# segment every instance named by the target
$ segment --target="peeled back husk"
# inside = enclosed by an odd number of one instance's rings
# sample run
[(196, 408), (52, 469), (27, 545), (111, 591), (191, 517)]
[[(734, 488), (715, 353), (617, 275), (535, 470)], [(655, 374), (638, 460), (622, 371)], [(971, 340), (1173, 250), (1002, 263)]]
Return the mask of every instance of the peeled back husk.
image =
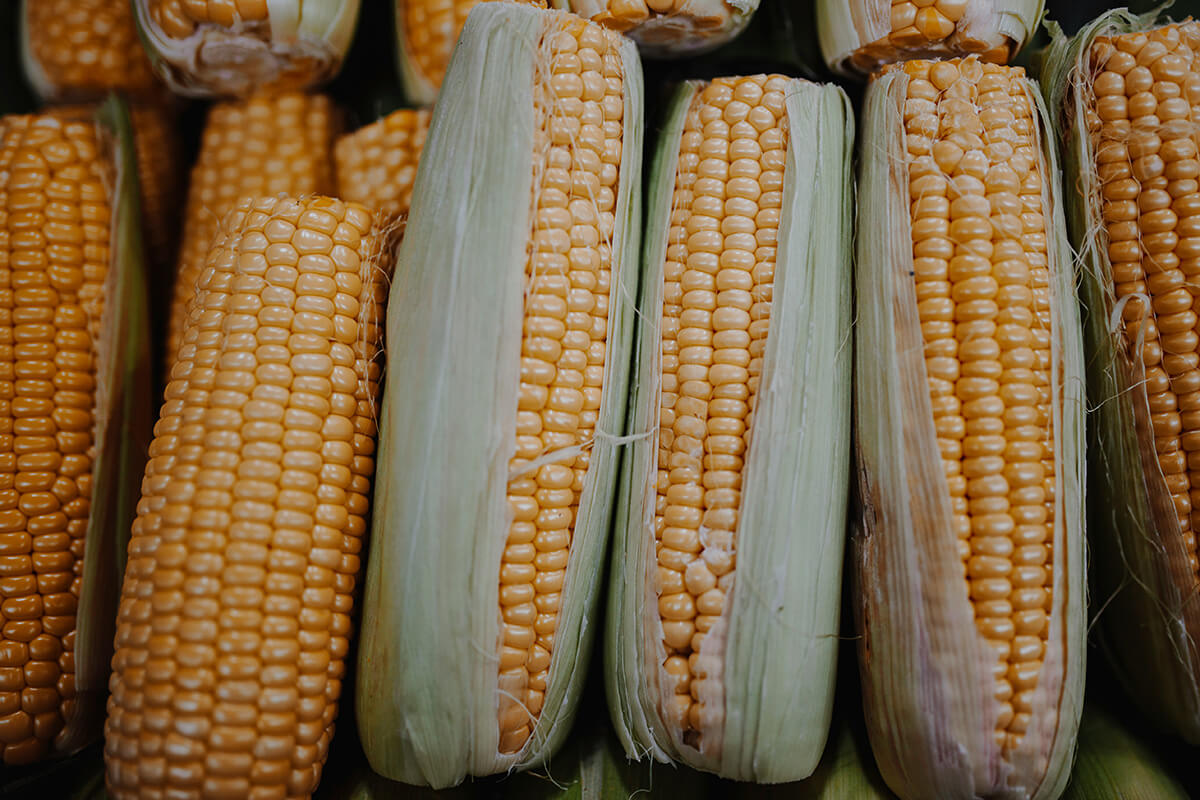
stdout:
[[(623, 432), (637, 275), (642, 88), (640, 67), (633, 44), (567, 13), (508, 3), (482, 3), (471, 12), (448, 70), (421, 157), (387, 313), (388, 383), (381, 412), (378, 469), (357, 670), (356, 715), (364, 749), (374, 770), (394, 780), (446, 788), (472, 776), (538, 766), (562, 743), (571, 725), (588, 662), (616, 477), (619, 435)], [(608, 57), (623, 72), (621, 146), (614, 205), (606, 353), (599, 413), (589, 446), (590, 462), (575, 514), (543, 706), (526, 743), (515, 753), (500, 752), (498, 660), (502, 633), (498, 581), (512, 513), (506, 495), (516, 440), (527, 266), (534, 227), (532, 185), (536, 126), (535, 97), (546, 93), (553, 35), (578, 26), (607, 41)], [(548, 463), (575, 458), (577, 447), (543, 455)]]
[(690, 104), (704, 90), (705, 82), (683, 83), (668, 110), (650, 177), (629, 427), (618, 500), (608, 602), (605, 660), (610, 714), (628, 757), (681, 762), (731, 779), (772, 783), (804, 778), (817, 766), (828, 731), (833, 697), (849, 467), (851, 182), (849, 164), (855, 126), (848, 100), (839, 88), (791, 78), (785, 94), (787, 140), (769, 332), (742, 480), (733, 582), (711, 636), (725, 637), (712, 653), (721, 665), (720, 697), (705, 704), (720, 721), (699, 733), (699, 747), (688, 741), (670, 711), (674, 688), (664, 665), (666, 654), (657, 587), (655, 515), (658, 488), (665, 258), (673, 209), (681, 140)]
[(942, 58), (979, 53), (987, 61), (1005, 64), (1033, 37), (1043, 12), (1044, 0), (953, 0), (945, 4), (953, 22), (939, 12), (938, 21), (949, 33), (943, 37), (923, 35), (913, 24), (913, 14), (929, 13), (942, 7), (943, 3), (889, 3), (882, 0), (816, 0), (816, 18), (822, 54), (829, 68), (846, 77), (862, 77), (887, 64), (918, 58)]
[(156, 72), (176, 94), (192, 97), (244, 97), (262, 89), (284, 90), (314, 87), (332, 80), (339, 71), (355, 31), (360, 0), (267, 0), (267, 20), (248, 23), (237, 17), (231, 26), (206, 21), (195, 25), (191, 33), (180, 38), (173, 37), (156, 22), (150, 8), (163, 0), (132, 0), (141, 38)]
[(1143, 364), (1124, 343), (1122, 306), (1117, 299), (1102, 209), (1101, 180), (1097, 172), (1097, 147), (1088, 128), (1091, 82), (1097, 73), (1090, 56), (1095, 39), (1156, 28), (1159, 11), (1140, 16), (1121, 10), (1104, 14), (1068, 39), (1058, 27), (1043, 62), (1042, 82), (1063, 148), (1068, 219), (1082, 268), (1080, 293), (1087, 311), (1085, 333), (1088, 356), (1088, 396), (1092, 409), (1088, 442), (1095, 454), (1091, 496), (1104, 499), (1093, 510), (1090, 544), (1094, 555), (1095, 591), (1103, 611), (1099, 618), (1103, 647), (1125, 687), (1151, 719), (1169, 725), (1192, 744), (1200, 743), (1200, 608), (1196, 574), (1189, 564), (1185, 538), (1195, 534), (1183, 532), (1156, 453)]
[(996, 697), (993, 646), (979, 631), (965, 577), (934, 420), (914, 278), (914, 249), (904, 111), (909, 78), (902, 68), (875, 77), (864, 100), (856, 268), (857, 304), (855, 410), (861, 512), (854, 533), (855, 601), (867, 729), (879, 768), (890, 788), (903, 798), (1056, 798), (1067, 783), (1083, 693), (1085, 648), (1085, 583), (1083, 529), (1083, 370), (1070, 249), (1066, 243), (1053, 142), (1034, 82), (1016, 77), (1030, 103), (1032, 147), (1040, 174), (1049, 281), (1050, 410), (1055, 481), (1053, 524), (1047, 533), (1051, 569), (1047, 631), (1027, 728), (1014, 747), (997, 742), (997, 720), (1002, 718), (1001, 699)]

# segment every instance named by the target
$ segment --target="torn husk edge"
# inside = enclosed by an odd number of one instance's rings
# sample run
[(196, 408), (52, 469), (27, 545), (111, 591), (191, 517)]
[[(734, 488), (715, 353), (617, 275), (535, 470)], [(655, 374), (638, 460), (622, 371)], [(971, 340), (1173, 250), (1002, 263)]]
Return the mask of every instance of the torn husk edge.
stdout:
[[(866, 77), (853, 63), (853, 55), (861, 49), (887, 38), (891, 31), (891, 5), (865, 0), (815, 0), (818, 35), (822, 54), (828, 67), (843, 77), (862, 80)], [(1042, 17), (1045, 0), (968, 0), (967, 10), (959, 24), (981, 30), (981, 37), (996, 32), (1015, 42), (1012, 53), (1014, 57), (1033, 36)], [(952, 57), (968, 53), (954, 53), (939, 42), (924, 50), (898, 48), (898, 60), (928, 57)]]
[(602, 562), (611, 515), (630, 361), (640, 216), (641, 74), (634, 44), (622, 39), (619, 50), (624, 72), (622, 160), (616, 202), (608, 344), (599, 418), (574, 529), (544, 706), (527, 745), (513, 755), (498, 752), (499, 574), (511, 514), (506, 498), (510, 460), (515, 450), (525, 264), (530, 233), (535, 113), (533, 86), (546, 53), (542, 38), (570, 16), (511, 3), (484, 3), (472, 11), (449, 68), (417, 174), (407, 232), (400, 246), (387, 317), (390, 380), (382, 405), (379, 463), (358, 661), (357, 713), (363, 747), (374, 769), (389, 778), (445, 788), (467, 777), (536, 766), (561, 744), (571, 723), (589, 658)]
[(1052, 300), (1052, 366), (1058, 403), (1054, 407), (1056, 496), (1052, 550), (1053, 602), (1046, 651), (1033, 702), (1034, 716), (1018, 747), (1005, 757), (996, 743), (993, 730), (1001, 708), (992, 695), (992, 655), (977, 632), (950, 521), (949, 499), (937, 446), (914, 288), (907, 157), (902, 114), (908, 79), (901, 69), (874, 78), (865, 96), (863, 147), (860, 151), (860, 210), (856, 257), (857, 312), (855, 410), (861, 505), (854, 538), (859, 656), (868, 731), (879, 768), (891, 788), (903, 797), (975, 798), (1057, 798), (1068, 777), (1084, 682), (1085, 590), (1082, 497), (1083, 476), (1083, 375), (1072, 268), (1057, 188), (1057, 168), (1036, 86), (1027, 84), (1040, 148)]
[(150, 443), (153, 414), (148, 296), (141, 235), (140, 196), (132, 125), (126, 103), (112, 94), (95, 115), (101, 146), (108, 142), (115, 167), (115, 183), (109, 186), (112, 212), (109, 263), (96, 370), (95, 458), (92, 466), (93, 484), (85, 540), (75, 644), (76, 710), (56, 742), (56, 750), (66, 754), (77, 751), (99, 737), (104, 718), (117, 609), (126, 556), (126, 547), (140, 492), (140, 480)]
[(1096, 155), (1085, 121), (1091, 77), (1090, 50), (1096, 37), (1155, 28), (1161, 12), (1160, 8), (1140, 16), (1121, 10), (1105, 13), (1070, 39), (1053, 25), (1053, 40), (1042, 61), (1042, 82), (1064, 152), (1067, 208), (1073, 242), (1078, 250), (1088, 358), (1088, 391), (1091, 408), (1090, 442), (1096, 466), (1092, 474), (1094, 495), (1105, 500), (1093, 509), (1091, 546), (1096, 553), (1094, 572), (1104, 647), (1124, 686), (1153, 718), (1166, 721), (1192, 744), (1200, 743), (1200, 601), (1175, 512), (1155, 451), (1147, 394), (1139, 387), (1142, 380), (1142, 362), (1131, 357), (1124, 344), (1100, 202), (1100, 184), (1095, 167)]
[[(704, 703), (723, 704), (722, 724), (701, 733), (699, 749), (686, 742), (666, 711), (672, 686), (664, 668), (663, 631), (657, 609), (654, 523), (661, 372), (661, 325), (664, 266), (680, 140), (687, 111), (704, 82), (686, 82), (673, 98), (651, 174), (648, 228), (643, 254), (637, 357), (628, 429), (633, 440), (625, 452), (615, 528), (606, 649), (606, 683), (613, 722), (628, 756), (677, 761), (736, 780), (779, 782), (803, 778), (815, 768), (827, 735), (832, 702), (849, 467), (849, 381), (851, 208), (850, 152), (854, 119), (842, 90), (794, 79), (786, 101), (789, 131), (770, 329), (745, 475), (737, 537), (738, 566), (726, 609), (709, 635), (723, 651), (700, 650), (719, 659), (721, 692)], [(818, 223), (812, 209), (818, 201), (833, 212)]]
[(332, 79), (339, 71), (356, 28), (360, 0), (266, 0), (269, 21), (261, 24), (262, 30), (246, 30), (240, 21), (231, 28), (208, 24), (198, 25), (192, 35), (180, 40), (166, 35), (155, 23), (149, 10), (151, 0), (132, 0), (138, 32), (154, 70), (175, 93), (189, 97), (247, 96), (263, 88), (291, 89), (312, 87)]

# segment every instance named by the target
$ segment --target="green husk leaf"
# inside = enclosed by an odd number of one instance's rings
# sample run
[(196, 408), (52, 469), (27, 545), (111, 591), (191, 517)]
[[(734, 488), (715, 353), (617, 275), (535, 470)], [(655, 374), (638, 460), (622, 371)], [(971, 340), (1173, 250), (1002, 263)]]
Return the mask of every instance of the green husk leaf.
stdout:
[(499, 643), (498, 579), (509, 516), (505, 494), (515, 437), (526, 245), (529, 237), (534, 114), (533, 83), (542, 33), (566, 14), (507, 3), (484, 3), (472, 11), (448, 72), (418, 170), (411, 213), (400, 251), (388, 309), (389, 381), (382, 408), (371, 552), (368, 560), (356, 697), (360, 732), (371, 765), (386, 777), (443, 788), (466, 777), (537, 766), (562, 743), (573, 717), (590, 652), (601, 567), (616, 485), (618, 441), (623, 425), (636, 279), (641, 135), (641, 73), (633, 43), (621, 44), (625, 86), (624, 131), (613, 249), (613, 281), (604, 387), (588, 474), (578, 508), (544, 707), (528, 743), (516, 756), (498, 753), (497, 659)]
[(131, 120), (125, 102), (114, 94), (97, 111), (97, 123), (115, 150), (116, 183), (111, 192), (113, 215), (110, 240), (110, 260), (97, 368), (95, 450), (91, 504), (88, 520), (75, 644), (76, 711), (56, 743), (57, 749), (70, 754), (96, 739), (105, 711), (117, 605), (125, 566), (126, 547), (137, 504), (154, 415), (147, 280), (141, 237), (140, 194)]
[(850, 203), (849, 150), (854, 134), (849, 102), (839, 88), (794, 80), (787, 99), (789, 135), (770, 332), (754, 425), (754, 443), (747, 455), (737, 539), (738, 566), (728, 610), (709, 636), (724, 636), (724, 727), (702, 733), (700, 750), (683, 742), (682, 734), (660, 714), (666, 682), (655, 586), (653, 525), (660, 371), (659, 361), (663, 268), (680, 138), (688, 106), (703, 84), (690, 82), (682, 86), (671, 105), (651, 176), (652, 196), (643, 255), (638, 354), (629, 428), (634, 439), (626, 453), (618, 503), (609, 604), (606, 669), (610, 707), (619, 737), (629, 757), (674, 760), (733, 779), (776, 782), (803, 778), (816, 767), (828, 731), (835, 666), (849, 461), (849, 309)]
[(993, 736), (1000, 709), (992, 694), (994, 657), (978, 635), (961, 572), (934, 425), (912, 274), (913, 266), (907, 159), (901, 116), (908, 77), (898, 69), (878, 77), (869, 85), (864, 106), (864, 143), (860, 165), (860, 221), (856, 260), (857, 314), (855, 411), (862, 515), (855, 531), (856, 589), (860, 663), (868, 731), (879, 768), (892, 790), (903, 797), (974, 798), (1054, 798), (1066, 783), (1082, 699), (1085, 650), (1085, 565), (1083, 537), (1083, 370), (1071, 256), (1063, 228), (1055, 155), (1037, 88), (1030, 81), (1025, 91), (1032, 104), (1040, 157), (1051, 285), (1052, 372), (1061, 377), (1054, 412), (1056, 487), (1052, 555), (1053, 607), (1044, 661), (1032, 701), (1033, 719), (1016, 749), (1002, 753)]
[(736, 800), (895, 800), (895, 795), (890, 792), (875, 766), (866, 734), (859, 719), (849, 720), (845, 714), (835, 720), (829, 743), (815, 772), (808, 778), (800, 782), (770, 786), (747, 784), (737, 784)]
[[(816, 0), (816, 18), (821, 51), (829, 68), (842, 76), (861, 80), (865, 76), (850, 58), (855, 52), (868, 45), (885, 39), (891, 31), (890, 6), (866, 0)], [(1043, 15), (1045, 0), (969, 0), (967, 11), (957, 27), (977, 39), (999, 43), (1006, 37), (1015, 43), (1015, 51), (1019, 51), (1032, 38)], [(929, 47), (899, 51), (895, 60), (959, 56), (968, 54), (948, 40)]]
[(1098, 798), (1120, 798), (1124, 800), (1186, 800), (1189, 796), (1186, 790), (1170, 773), (1156, 754), (1128, 731), (1112, 716), (1094, 704), (1089, 704), (1084, 713), (1079, 731), (1079, 747), (1075, 767), (1063, 800), (1094, 800)]
[(348, 49), (357, 23), (360, 0), (268, 0), (268, 23), (259, 26), (238, 24), (230, 28), (210, 24), (200, 25), (185, 39), (170, 38), (156, 25), (149, 12), (150, 0), (132, 0), (139, 33), (156, 73), (178, 94), (191, 97), (233, 96), (244, 97), (267, 87), (282, 89), (313, 87), (335, 78)]
[(1091, 45), (1097, 36), (1145, 30), (1159, 23), (1162, 8), (1138, 16), (1122, 10), (1105, 13), (1070, 39), (1056, 29), (1042, 64), (1043, 85), (1064, 151), (1067, 209), (1073, 243), (1078, 251), (1088, 359), (1088, 395), (1092, 413), (1088, 431), (1094, 460), (1092, 496), (1106, 499), (1093, 508), (1091, 546), (1095, 554), (1093, 574), (1103, 646), (1125, 688), (1154, 720), (1167, 723), (1192, 744), (1200, 743), (1200, 606), (1176, 514), (1155, 454), (1146, 391), (1139, 389), (1142, 373), (1125, 348), (1100, 207), (1096, 157), (1084, 120)]

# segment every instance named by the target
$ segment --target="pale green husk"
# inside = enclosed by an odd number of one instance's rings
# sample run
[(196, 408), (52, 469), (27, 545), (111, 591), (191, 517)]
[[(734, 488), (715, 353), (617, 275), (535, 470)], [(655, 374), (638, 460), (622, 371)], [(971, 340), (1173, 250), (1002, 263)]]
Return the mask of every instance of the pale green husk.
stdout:
[(382, 408), (377, 479), (358, 662), (357, 713), (364, 748), (374, 769), (387, 777), (444, 788), (465, 778), (538, 765), (564, 740), (575, 710), (597, 621), (594, 614), (616, 483), (618, 444), (625, 412), (637, 267), (642, 101), (641, 73), (633, 43), (621, 43), (625, 90), (624, 129), (615, 226), (605, 382), (589, 470), (579, 503), (543, 710), (528, 745), (513, 757), (498, 753), (499, 572), (510, 516), (505, 495), (515, 440), (526, 248), (530, 233), (535, 73), (546, 54), (539, 43), (567, 14), (508, 3), (484, 3), (472, 12), (449, 68), (417, 174), (412, 210), (398, 258), (387, 315), (388, 381)]
[(1064, 800), (1096, 800), (1100, 798), (1119, 798), (1123, 800), (1187, 800), (1189, 794), (1170, 773), (1156, 754), (1128, 731), (1114, 718), (1093, 704), (1088, 704), (1080, 724), (1078, 757)]
[(849, 468), (851, 182), (849, 169), (854, 117), (842, 90), (795, 79), (787, 97), (789, 136), (770, 328), (741, 501), (735, 579), (723, 616), (709, 637), (724, 629), (723, 728), (701, 734), (701, 750), (687, 744), (662, 710), (670, 700), (659, 687), (667, 686), (656, 591), (654, 518), (658, 436), (663, 271), (681, 133), (688, 105), (704, 84), (692, 81), (679, 88), (664, 125), (651, 177), (629, 429), (635, 440), (625, 451), (615, 525), (606, 650), (606, 687), (615, 728), (628, 756), (678, 761), (737, 780), (776, 782), (800, 779), (815, 769), (827, 735), (832, 703)]
[[(821, 50), (828, 67), (844, 77), (863, 78), (862, 74), (849, 59), (860, 48), (885, 38), (891, 32), (890, 3), (881, 3), (876, 0), (816, 0), (816, 19)], [(1042, 17), (1045, 0), (969, 0), (967, 11), (958, 24), (960, 29), (968, 32), (974, 37), (989, 42), (999, 35), (1013, 40), (1018, 51), (1032, 38)], [(908, 52), (897, 59), (968, 55), (964, 52), (957, 52), (948, 45), (936, 45), (916, 52)]]
[(96, 113), (101, 139), (113, 149), (116, 179), (110, 195), (113, 212), (110, 237), (110, 265), (105, 288), (105, 303), (97, 361), (95, 439), (92, 495), (87, 527), (74, 652), (75, 664), (76, 707), (55, 745), (58, 752), (75, 752), (96, 739), (103, 724), (118, 601), (125, 563), (126, 545), (140, 492), (140, 481), (151, 436), (153, 401), (147, 283), (141, 237), (140, 196), (132, 126), (125, 103), (113, 95)]
[[(329, 81), (338, 73), (356, 27), (360, 0), (268, 0), (268, 22), (262, 32), (239, 25), (231, 28), (215, 25), (201, 25), (186, 39), (169, 38), (154, 22), (149, 11), (151, 0), (132, 0), (139, 33), (155, 71), (175, 93), (191, 97), (234, 96), (244, 97), (269, 86), (277, 89), (312, 87)], [(310, 62), (308, 69), (301, 74), (289, 74), (295, 62)]]
[(962, 574), (932, 414), (914, 286), (907, 163), (902, 112), (908, 77), (899, 69), (874, 79), (865, 98), (856, 266), (857, 305), (855, 411), (862, 516), (855, 532), (856, 603), (865, 716), (876, 760), (888, 785), (903, 798), (1057, 798), (1067, 780), (1082, 701), (1085, 649), (1085, 559), (1083, 535), (1083, 366), (1070, 251), (1066, 240), (1054, 153), (1036, 85), (1027, 83), (1040, 147), (1051, 286), (1052, 371), (1062, 377), (1053, 388), (1058, 400), (1053, 417), (1056, 487), (1052, 551), (1053, 599), (1048, 642), (1032, 703), (1035, 714), (1015, 751), (1002, 755), (993, 735), (1000, 708), (993, 698), (992, 655), (977, 632)]
[(1096, 37), (1154, 28), (1159, 11), (1137, 16), (1122, 10), (1105, 14), (1068, 39), (1058, 28), (1043, 63), (1043, 81), (1065, 155), (1068, 218), (1081, 267), (1081, 294), (1087, 313), (1085, 328), (1088, 353), (1088, 395), (1093, 412), (1089, 434), (1094, 460), (1092, 496), (1105, 499), (1093, 509), (1091, 545), (1096, 555), (1094, 575), (1105, 648), (1128, 691), (1154, 719), (1167, 723), (1194, 745), (1200, 743), (1200, 603), (1176, 516), (1155, 452), (1146, 392), (1138, 388), (1142, 367), (1128, 356), (1119, 324), (1112, 272), (1101, 214), (1095, 153), (1083, 117), (1090, 98), (1090, 48)]

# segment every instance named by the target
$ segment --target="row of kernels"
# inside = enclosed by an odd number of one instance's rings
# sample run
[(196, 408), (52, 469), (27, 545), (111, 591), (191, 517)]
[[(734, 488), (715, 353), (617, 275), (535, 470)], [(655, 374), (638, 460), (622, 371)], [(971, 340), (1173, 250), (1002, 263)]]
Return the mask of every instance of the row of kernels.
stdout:
[[(579, 24), (546, 37), (550, 66), (547, 77), (535, 86), (535, 104), (545, 123), (535, 134), (534, 243), (527, 268), (517, 425), (517, 450), (511, 466), (515, 470), (547, 453), (591, 442), (599, 409), (604, 368), (616, 190), (622, 133), (623, 93), (619, 56), (605, 34)], [(532, 733), (546, 690), (573, 525), (589, 461), (586, 451), (567, 462), (546, 464), (510, 482), (507, 492), (513, 517), (501, 563), (500, 751), (517, 752)]]

